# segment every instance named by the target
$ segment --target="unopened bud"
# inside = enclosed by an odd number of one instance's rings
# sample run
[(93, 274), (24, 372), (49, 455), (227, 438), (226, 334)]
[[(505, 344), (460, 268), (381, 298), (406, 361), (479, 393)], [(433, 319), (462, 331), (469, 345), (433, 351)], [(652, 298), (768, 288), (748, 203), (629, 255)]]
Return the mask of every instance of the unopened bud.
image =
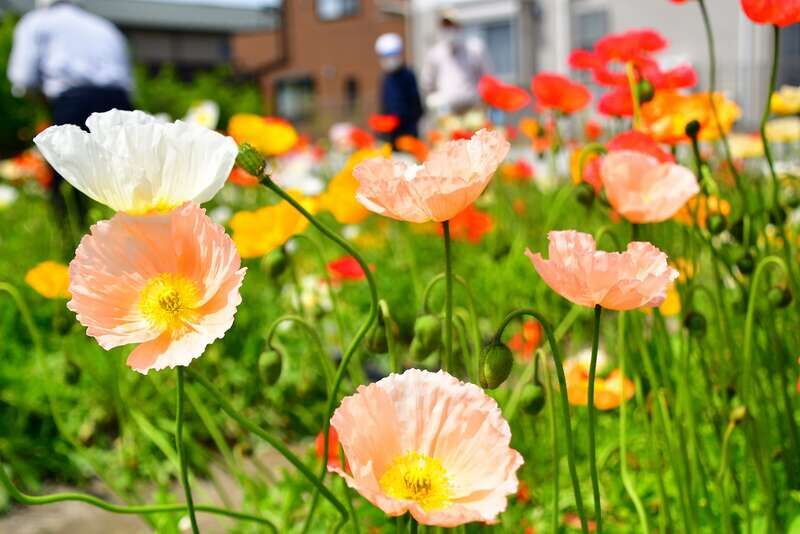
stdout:
[(642, 79), (637, 82), (636, 88), (640, 104), (646, 103), (650, 101), (654, 98), (655, 94), (655, 89), (653, 85), (648, 79)]
[(385, 326), (378, 321), (371, 331), (367, 339), (367, 349), (371, 352), (377, 354), (385, 354), (388, 350), (388, 343), (385, 330)]
[(239, 144), (239, 151), (235, 162), (243, 169), (250, 174), (257, 177), (261, 176), (266, 166), (266, 161), (262, 154), (260, 153), (248, 143)]
[(489, 345), (485, 346), (480, 357), (480, 373), (479, 380), (482, 387), (488, 389), (493, 389), (501, 385), (509, 377), (513, 364), (513, 355), (510, 349), (504, 343), (497, 341), (492, 341)]
[(685, 129), (686, 134), (689, 138), (694, 139), (698, 136), (701, 128), (700, 122), (696, 120), (692, 120), (686, 124)]
[(723, 214), (719, 213), (713, 213), (707, 217), (706, 221), (706, 225), (709, 231), (713, 235), (718, 235), (726, 229), (727, 225), (727, 220)]
[(736, 262), (736, 265), (740, 272), (745, 275), (752, 273), (755, 267), (755, 259), (752, 254), (748, 251), (743, 254)]
[(436, 315), (427, 314), (417, 318), (414, 327), (414, 340), (418, 345), (417, 349), (426, 357), (440, 348), (442, 336), (442, 324), (440, 319)]
[(546, 398), (544, 389), (537, 381), (532, 384), (526, 384), (521, 391), (520, 400), (520, 404), (524, 412), (530, 415), (536, 415), (541, 412), (545, 404)]
[(734, 408), (730, 413), (729, 420), (734, 423), (737, 423), (745, 419), (747, 415), (747, 411), (745, 405), (741, 405)]
[(268, 386), (273, 385), (278, 382), (282, 371), (282, 362), (283, 358), (281, 353), (273, 347), (268, 347), (265, 351), (260, 354), (258, 361), (258, 366), (259, 376), (263, 384)]
[(776, 287), (771, 288), (768, 292), (767, 299), (771, 306), (777, 309), (781, 309), (786, 307), (792, 302), (792, 292), (786, 287)]
[(578, 202), (588, 208), (592, 205), (595, 199), (595, 192), (593, 187), (589, 183), (583, 182), (576, 186), (576, 198)]
[(281, 247), (269, 253), (265, 260), (265, 264), (267, 271), (272, 278), (278, 278), (287, 268), (289, 263), (288, 261), (288, 257), (284, 249)]

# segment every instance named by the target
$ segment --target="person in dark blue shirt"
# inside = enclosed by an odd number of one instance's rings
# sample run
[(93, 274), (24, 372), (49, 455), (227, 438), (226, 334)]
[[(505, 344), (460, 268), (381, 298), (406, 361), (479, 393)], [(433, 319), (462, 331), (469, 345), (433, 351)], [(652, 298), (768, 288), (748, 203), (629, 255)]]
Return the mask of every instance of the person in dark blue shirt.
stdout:
[(381, 86), (381, 113), (396, 116), (399, 120), (399, 126), (386, 137), (394, 144), (398, 137), (405, 135), (411, 135), (418, 138), (418, 123), (423, 114), (422, 103), (415, 76), (412, 70), (406, 66), (403, 57), (403, 45), (402, 38), (393, 32), (381, 35), (376, 41), (375, 49), (380, 61), (381, 67), (384, 73)]

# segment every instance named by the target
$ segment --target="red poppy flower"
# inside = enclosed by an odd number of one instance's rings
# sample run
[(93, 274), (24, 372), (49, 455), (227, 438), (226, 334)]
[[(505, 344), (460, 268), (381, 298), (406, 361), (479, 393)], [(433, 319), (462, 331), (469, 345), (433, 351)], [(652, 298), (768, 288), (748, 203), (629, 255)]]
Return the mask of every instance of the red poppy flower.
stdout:
[(598, 112), (608, 116), (621, 117), (631, 117), (633, 114), (633, 105), (630, 91), (627, 86), (621, 86), (606, 93), (600, 97), (597, 107)]
[(772, 24), (783, 27), (800, 22), (800, 0), (741, 0), (741, 5), (745, 13), (753, 22), (761, 24)]
[(353, 127), (350, 132), (350, 139), (353, 146), (358, 149), (367, 148), (373, 146), (375, 142), (373, 136), (366, 131), (360, 128)]
[[(328, 467), (337, 469), (341, 467), (341, 461), (339, 455), (339, 439), (336, 430), (331, 426), (329, 430), (328, 441)], [(317, 458), (322, 458), (324, 451), (324, 433), (320, 432), (316, 437), (315, 442), (315, 451)], [(345, 470), (349, 471), (349, 466), (346, 466)]]
[(473, 136), (474, 132), (470, 130), (464, 129), (454, 130), (451, 134), (451, 140), (468, 140)]
[(238, 166), (236, 166), (232, 169), (227, 181), (243, 187), (252, 187), (257, 186), (259, 182), (257, 178)]
[(365, 276), (364, 272), (357, 260), (351, 256), (346, 256), (329, 262), (327, 266), (328, 271), (332, 279), (337, 282), (344, 281), (356, 281), (363, 280)]
[[(484, 235), (491, 231), (493, 226), (493, 221), (490, 215), (477, 209), (472, 205), (469, 206), (449, 221), (450, 231), (451, 235), (454, 240), (465, 240), (471, 243), (476, 244), (480, 243)], [(443, 230), (440, 224), (437, 228), (439, 235), (443, 235)]]
[(593, 51), (580, 49), (575, 49), (570, 54), (568, 61), (571, 68), (578, 70), (583, 70), (594, 69), (603, 65), (605, 62), (598, 54)]
[(528, 503), (531, 497), (529, 485), (524, 481), (520, 480), (518, 486), (516, 496), (516, 500), (521, 503)]
[(542, 339), (542, 328), (538, 321), (534, 320), (528, 320), (523, 325), (522, 331), (513, 335), (508, 344), (509, 348), (523, 361), (528, 361), (532, 358)]
[(523, 89), (510, 84), (506, 84), (491, 76), (485, 75), (481, 77), (478, 86), (478, 91), (481, 97), (487, 105), (500, 110), (511, 113), (516, 112), (527, 106), (530, 101), (530, 95)]
[(580, 110), (587, 106), (591, 100), (591, 94), (586, 87), (569, 79), (562, 75), (551, 73), (540, 73), (532, 78), (532, 90), (537, 100), (538, 106), (544, 109), (554, 109), (566, 113), (572, 113)]
[(369, 127), (374, 131), (380, 133), (390, 133), (395, 130), (396, 130), (400, 122), (399, 117), (391, 114), (372, 114), (368, 120)]
[(599, 55), (607, 60), (617, 60), (624, 63), (641, 58), (650, 53), (659, 51), (667, 47), (667, 41), (656, 31), (652, 29), (637, 29), (615, 34), (610, 34), (599, 39), (595, 45), (595, 50)]
[(650, 76), (645, 75), (646, 78), (651, 81), (657, 89), (668, 89), (670, 90), (695, 87), (698, 81), (697, 73), (692, 65), (682, 65), (665, 71), (658, 70), (652, 80)]
[(595, 141), (602, 135), (603, 131), (602, 125), (598, 122), (590, 119), (586, 123), (584, 129), (585, 136), (587, 140), (591, 141)]
[(523, 159), (519, 159), (511, 164), (511, 162), (503, 164), (500, 168), (502, 176), (509, 181), (530, 181), (534, 176), (534, 169), (532, 165)]
[(619, 134), (609, 141), (607, 145), (608, 152), (624, 150), (630, 150), (643, 153), (655, 158), (662, 163), (675, 163), (675, 158), (671, 153), (662, 149), (661, 146), (648, 135), (638, 131), (632, 130)]

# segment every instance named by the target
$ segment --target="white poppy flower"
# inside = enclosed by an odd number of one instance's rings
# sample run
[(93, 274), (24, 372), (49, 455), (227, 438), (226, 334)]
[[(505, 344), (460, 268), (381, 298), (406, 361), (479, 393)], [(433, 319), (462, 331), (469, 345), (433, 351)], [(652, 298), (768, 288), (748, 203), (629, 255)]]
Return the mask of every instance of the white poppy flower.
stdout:
[(135, 214), (170, 210), (190, 200), (200, 204), (209, 200), (222, 188), (234, 164), (239, 149), (232, 139), (198, 125), (184, 122), (164, 123), (142, 111), (112, 111), (92, 114), (86, 122), (88, 133), (73, 125), (52, 126), (37, 136), (34, 141), (53, 168), (78, 190), (115, 210)]
[(198, 124), (212, 130), (216, 129), (219, 121), (220, 111), (219, 105), (215, 102), (210, 100), (203, 100), (191, 106), (183, 120), (190, 123)]

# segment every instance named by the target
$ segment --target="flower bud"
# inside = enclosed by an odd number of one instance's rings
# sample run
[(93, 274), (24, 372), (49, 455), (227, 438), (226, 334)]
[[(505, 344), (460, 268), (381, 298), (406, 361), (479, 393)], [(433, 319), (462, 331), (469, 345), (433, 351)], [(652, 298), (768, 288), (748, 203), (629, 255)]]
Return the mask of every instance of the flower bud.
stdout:
[(740, 272), (745, 275), (752, 273), (755, 267), (755, 259), (752, 254), (748, 251), (743, 254), (736, 262), (736, 265)]
[(385, 327), (379, 320), (373, 328), (367, 338), (367, 349), (371, 352), (377, 354), (383, 354), (388, 352), (388, 343), (385, 330)]
[(684, 318), (684, 325), (691, 334), (698, 337), (702, 337), (705, 335), (707, 328), (707, 322), (705, 318), (701, 313), (694, 311), (689, 311)]
[(696, 138), (699, 134), (701, 127), (700, 122), (696, 120), (692, 120), (686, 124), (685, 128), (685, 132), (688, 137), (692, 139)]
[(273, 385), (278, 382), (282, 371), (282, 364), (283, 356), (279, 351), (272, 347), (267, 347), (267, 349), (260, 354), (258, 361), (258, 366), (259, 376), (263, 384), (268, 386)]
[(436, 315), (427, 314), (417, 318), (414, 327), (414, 337), (413, 341), (417, 342), (418, 346), (417, 348), (424, 357), (426, 357), (440, 348), (442, 335), (442, 324), (440, 319)]
[(480, 373), (479, 380), (482, 387), (488, 389), (494, 389), (501, 385), (509, 376), (513, 365), (513, 355), (510, 349), (504, 343), (497, 341), (492, 341), (489, 345), (485, 346), (480, 357)]
[(576, 198), (578, 202), (588, 208), (592, 205), (595, 199), (595, 194), (594, 189), (589, 183), (583, 182), (576, 186)]
[(243, 169), (253, 176), (260, 177), (262, 174), (266, 166), (266, 162), (261, 153), (260, 153), (248, 143), (239, 144), (239, 151), (235, 162)]
[(708, 216), (706, 220), (706, 225), (709, 231), (713, 235), (718, 235), (726, 229), (727, 225), (727, 221), (724, 215), (720, 213), (713, 213)]
[(535, 415), (539, 414), (545, 405), (546, 397), (544, 389), (537, 381), (532, 384), (526, 384), (521, 391), (520, 400), (520, 404), (524, 412), (530, 415)]
[(639, 100), (641, 104), (647, 103), (653, 99), (655, 95), (655, 89), (652, 83), (648, 80), (643, 78), (637, 82), (636, 88)]
[(747, 415), (747, 409), (743, 404), (734, 408), (730, 413), (729, 420), (734, 423), (737, 423), (745, 419)]
[(792, 294), (788, 287), (781, 287), (775, 286), (770, 289), (767, 294), (767, 299), (771, 306), (777, 309), (781, 309), (786, 307), (792, 302)]

